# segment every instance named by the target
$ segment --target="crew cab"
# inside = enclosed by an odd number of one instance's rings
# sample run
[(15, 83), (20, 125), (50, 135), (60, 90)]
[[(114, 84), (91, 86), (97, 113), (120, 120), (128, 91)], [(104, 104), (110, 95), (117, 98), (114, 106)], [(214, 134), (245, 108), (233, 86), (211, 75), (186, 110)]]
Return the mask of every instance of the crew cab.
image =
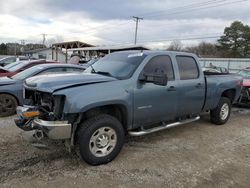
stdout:
[(17, 126), (24, 130), (33, 131), (33, 136), (41, 140), (46, 138), (58, 140), (62, 140), (71, 147), (78, 146), (82, 159), (93, 166), (110, 162), (118, 155), (123, 145), (125, 135), (140, 136), (175, 126), (196, 121), (200, 118), (199, 114), (205, 111), (210, 111), (211, 122), (217, 125), (225, 124), (230, 116), (231, 106), (238, 98), (241, 90), (242, 78), (238, 76), (227, 74), (205, 75), (200, 67), (197, 57), (193, 54), (181, 52), (155, 51), (125, 51), (112, 53), (99, 60), (80, 74), (73, 75), (39, 76), (30, 78), (25, 81), (25, 98), (33, 100), (33, 106), (21, 106), (17, 108), (18, 117), (15, 121)]

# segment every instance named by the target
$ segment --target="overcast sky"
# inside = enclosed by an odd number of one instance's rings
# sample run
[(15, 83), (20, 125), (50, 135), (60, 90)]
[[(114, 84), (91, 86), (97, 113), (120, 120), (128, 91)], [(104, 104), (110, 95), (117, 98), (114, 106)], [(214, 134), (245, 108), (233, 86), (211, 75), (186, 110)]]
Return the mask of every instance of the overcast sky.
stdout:
[(217, 41), (214, 37), (222, 35), (225, 26), (229, 26), (233, 21), (238, 20), (250, 25), (250, 0), (178, 0), (98, 0), (87, 1), (81, 0), (0, 0), (0, 42), (11, 42), (23, 40), (27, 43), (33, 42), (42, 43), (42, 33), (45, 33), (47, 42), (57, 42), (74, 40), (78, 40), (96, 45), (114, 45), (133, 44), (134, 40), (135, 23), (131, 16), (137, 16), (145, 18), (139, 23), (138, 38), (138, 44), (141, 44), (158, 48), (164, 48), (168, 46), (171, 40), (180, 39), (184, 45), (190, 45), (195, 44), (201, 41)]

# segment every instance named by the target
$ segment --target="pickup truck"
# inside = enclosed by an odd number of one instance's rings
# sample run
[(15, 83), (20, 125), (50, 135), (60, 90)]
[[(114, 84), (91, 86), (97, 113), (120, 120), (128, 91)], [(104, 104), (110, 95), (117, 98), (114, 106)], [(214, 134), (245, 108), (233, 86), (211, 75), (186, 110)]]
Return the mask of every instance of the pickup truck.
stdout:
[(104, 164), (113, 160), (120, 152), (124, 143), (124, 135), (139, 136), (144, 135), (175, 126), (196, 121), (200, 118), (199, 114), (205, 111), (210, 111), (211, 122), (217, 125), (225, 124), (230, 117), (231, 105), (238, 99), (241, 90), (242, 78), (238, 76), (228, 74), (214, 75), (204, 75), (200, 67), (197, 57), (193, 54), (181, 52), (155, 51), (124, 51), (109, 54), (89, 67), (81, 74), (72, 75), (40, 76), (30, 78), (25, 81), (24, 86), (25, 98), (33, 100), (32, 106), (21, 106), (17, 108), (18, 117), (15, 121), (18, 127), (27, 131), (33, 131), (32, 135), (39, 140), (47, 139), (62, 140), (70, 148), (79, 148), (80, 157), (86, 162), (92, 165)]

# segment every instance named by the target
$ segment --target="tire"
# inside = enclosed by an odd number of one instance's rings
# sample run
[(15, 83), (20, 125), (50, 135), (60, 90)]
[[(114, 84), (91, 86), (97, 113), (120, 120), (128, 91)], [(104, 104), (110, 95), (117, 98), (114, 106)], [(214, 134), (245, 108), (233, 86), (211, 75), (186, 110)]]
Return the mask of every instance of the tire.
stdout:
[(77, 133), (78, 137), (79, 149), (81, 158), (86, 162), (91, 165), (96, 165), (105, 164), (113, 160), (120, 152), (123, 146), (124, 142), (124, 130), (122, 125), (117, 119), (112, 116), (105, 114), (101, 114), (89, 119), (82, 123), (80, 128)]
[(231, 103), (230, 99), (225, 97), (221, 97), (221, 98), (216, 108), (210, 111), (210, 118), (211, 122), (217, 125), (221, 125), (225, 124), (228, 120), (230, 116), (231, 110)]
[(12, 115), (16, 113), (16, 108), (18, 104), (17, 100), (12, 95), (6, 94), (0, 94), (0, 117), (4, 117)]

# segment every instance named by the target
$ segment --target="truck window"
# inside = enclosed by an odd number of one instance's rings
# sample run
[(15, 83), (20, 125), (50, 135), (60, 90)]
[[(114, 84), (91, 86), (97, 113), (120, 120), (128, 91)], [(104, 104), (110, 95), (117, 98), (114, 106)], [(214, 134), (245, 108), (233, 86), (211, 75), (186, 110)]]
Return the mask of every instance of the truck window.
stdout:
[(194, 58), (190, 56), (176, 56), (176, 58), (178, 66), (180, 77), (181, 80), (195, 79), (199, 77), (199, 70), (196, 62)]
[(164, 70), (164, 73), (166, 73), (168, 77), (168, 80), (174, 80), (174, 74), (172, 64), (171, 58), (169, 56), (165, 55), (161, 55), (159, 56), (153, 57), (146, 65), (144, 68), (144, 72), (148, 73), (149, 74), (153, 74), (157, 68), (158, 69)]

